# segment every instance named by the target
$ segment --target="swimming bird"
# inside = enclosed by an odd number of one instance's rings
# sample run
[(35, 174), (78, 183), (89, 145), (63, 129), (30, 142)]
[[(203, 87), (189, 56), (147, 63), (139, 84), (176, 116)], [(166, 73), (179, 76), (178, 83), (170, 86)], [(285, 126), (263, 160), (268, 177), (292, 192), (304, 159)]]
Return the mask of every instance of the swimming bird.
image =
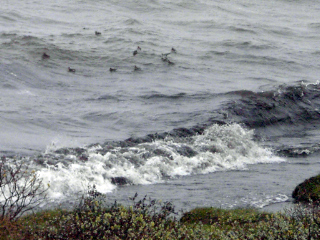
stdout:
[(72, 72), (75, 73), (76, 70), (69, 67), (68, 68), (68, 72)]
[(101, 35), (101, 32), (95, 31), (95, 35)]
[(162, 56), (161, 59), (162, 61), (167, 62), (168, 60), (169, 59), (165, 56)]
[(171, 52), (176, 53), (176, 51), (172, 46)]
[(134, 67), (134, 71), (141, 71), (141, 68), (140, 68), (135, 65)]
[(138, 50), (141, 51), (141, 48), (138, 46), (136, 50), (133, 52), (133, 56), (137, 55), (138, 54)]
[(42, 56), (42, 59), (49, 59), (51, 57), (49, 55), (44, 52)]
[(118, 69), (114, 68), (110, 68), (110, 70), (109, 68), (110, 72), (114, 72)]
[(170, 54), (172, 53), (170, 52), (171, 53), (166, 53), (161, 55), (162, 57), (166, 57)]

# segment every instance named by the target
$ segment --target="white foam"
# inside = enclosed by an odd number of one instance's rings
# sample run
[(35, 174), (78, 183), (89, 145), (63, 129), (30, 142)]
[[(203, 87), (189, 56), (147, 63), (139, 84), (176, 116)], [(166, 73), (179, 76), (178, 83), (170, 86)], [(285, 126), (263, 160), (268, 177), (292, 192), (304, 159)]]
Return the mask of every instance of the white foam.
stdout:
[[(116, 177), (124, 177), (129, 180), (132, 184), (152, 184), (161, 182), (169, 178), (194, 174), (205, 174), (218, 171), (239, 170), (246, 170), (250, 164), (271, 163), (275, 163), (285, 161), (284, 159), (273, 155), (272, 151), (263, 147), (253, 140), (254, 131), (245, 129), (238, 124), (223, 125), (214, 125), (206, 130), (203, 134), (188, 138), (170, 138), (149, 143), (143, 143), (139, 144), (134, 147), (125, 148), (117, 147), (106, 153), (100, 153), (101, 146), (96, 146), (86, 150), (89, 156), (88, 161), (83, 162), (76, 160), (76, 156), (63, 156), (72, 162), (67, 166), (60, 163), (53, 167), (44, 168), (39, 171), (39, 175), (43, 178), (45, 183), (49, 183), (51, 196), (59, 198), (71, 192), (82, 191), (89, 184), (95, 184), (98, 191), (104, 193), (112, 191), (115, 187), (111, 182), (111, 178)], [(195, 153), (191, 156), (186, 156), (178, 150), (182, 148), (192, 149)], [(154, 154), (156, 149), (157, 154)]]
[(83, 163), (72, 163), (66, 167), (61, 163), (59, 163), (55, 166), (49, 166), (38, 171), (39, 177), (43, 179), (43, 184), (50, 184), (49, 193), (49, 197), (55, 199), (59, 199), (77, 193), (86, 191), (88, 186), (94, 184), (99, 192), (104, 193), (110, 192), (116, 187), (111, 184), (110, 180), (103, 177), (106, 171), (103, 166), (103, 162), (101, 162), (94, 160)]
[[(279, 194), (272, 196), (273, 195), (269, 195), (262, 197), (264, 198), (256, 199), (252, 199), (248, 201), (252, 207), (257, 208), (261, 208), (277, 203), (285, 202), (289, 200), (288, 196), (287, 196), (283, 194)], [(244, 202), (246, 202), (245, 199)]]

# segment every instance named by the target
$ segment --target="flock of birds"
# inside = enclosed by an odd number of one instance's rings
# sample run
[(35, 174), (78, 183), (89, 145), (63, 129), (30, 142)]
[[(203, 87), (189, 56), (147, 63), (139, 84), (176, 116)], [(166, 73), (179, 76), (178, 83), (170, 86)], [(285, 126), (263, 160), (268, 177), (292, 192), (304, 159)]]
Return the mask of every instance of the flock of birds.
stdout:
[[(165, 62), (168, 62), (169, 65), (174, 65), (174, 63), (173, 62), (169, 60), (167, 56), (172, 53), (176, 53), (176, 51), (173, 47), (171, 50), (171, 52), (164, 54), (161, 55), (161, 60)], [(133, 51), (133, 56), (135, 56), (141, 51), (141, 47), (138, 46), (136, 50)], [(141, 68), (140, 68), (135, 65), (134, 67), (134, 71), (141, 71)], [(118, 69), (114, 68), (109, 68), (110, 72), (114, 72)]]
[[(176, 53), (177, 51), (173, 48), (172, 47), (171, 52), (167, 53), (161, 55), (161, 59), (163, 62), (167, 62), (170, 65), (174, 65), (174, 62), (173, 62), (168, 59), (168, 55), (172, 53)], [(141, 47), (138, 46), (136, 50), (133, 51), (133, 56), (135, 56), (142, 50)], [(42, 55), (42, 58), (43, 60), (48, 59), (50, 58), (50, 54), (49, 56), (45, 51)], [(75, 72), (77, 71), (73, 68), (68, 67), (68, 72), (76, 73)], [(135, 64), (134, 69), (134, 71), (140, 71), (142, 70), (139, 66), (138, 68)], [(109, 71), (111, 72), (115, 72), (118, 70), (115, 68), (110, 67)], [(95, 31), (95, 35), (97, 36), (101, 35), (101, 32)]]

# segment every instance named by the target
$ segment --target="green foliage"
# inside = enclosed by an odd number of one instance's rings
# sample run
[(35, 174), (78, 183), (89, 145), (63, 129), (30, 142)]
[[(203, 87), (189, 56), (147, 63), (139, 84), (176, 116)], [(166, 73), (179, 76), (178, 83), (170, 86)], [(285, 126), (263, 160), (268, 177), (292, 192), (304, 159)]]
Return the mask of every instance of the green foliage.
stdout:
[(303, 239), (320, 239), (320, 210), (317, 204), (309, 204), (308, 206), (302, 205), (298, 205), (282, 214), (279, 213), (275, 214), (259, 212), (259, 211), (251, 209), (242, 209), (226, 210), (214, 208), (203, 208), (195, 209), (183, 215), (181, 221), (191, 226), (200, 222), (204, 223), (205, 225), (204, 229), (213, 234), (214, 239), (294, 239), (298, 240)]
[(218, 223), (221, 225), (231, 225), (235, 223), (242, 225), (246, 223), (253, 223), (262, 221), (266, 221), (268, 215), (270, 217), (272, 214), (260, 212), (254, 209), (239, 209), (227, 210), (219, 208), (197, 208), (188, 212), (183, 215), (180, 221), (187, 223), (194, 223), (201, 222), (204, 224), (213, 224)]
[(312, 201), (313, 202), (320, 201), (320, 175), (316, 175), (318, 176), (311, 177), (310, 179), (307, 179), (296, 187), (292, 194), (292, 197), (298, 202), (308, 202)]
[(25, 234), (28, 238), (43, 239), (199, 239), (210, 235), (210, 233), (202, 230), (200, 225), (194, 228), (189, 228), (179, 222), (176, 218), (176, 213), (174, 208), (171, 203), (167, 202), (162, 203), (146, 197), (136, 202), (137, 194), (131, 199), (133, 203), (128, 209), (116, 203), (109, 208), (103, 207), (102, 203), (94, 190), (92, 195), (86, 198), (83, 198), (79, 205), (71, 212), (61, 212), (48, 220), (45, 225), (34, 225), (25, 229)]
[(104, 206), (103, 197), (93, 186), (88, 192), (88, 196), (82, 198), (78, 205), (72, 211), (54, 210), (48, 210), (25, 216), (14, 222), (8, 220), (0, 222), (0, 234), (0, 239), (109, 239), (113, 240), (120, 239), (217, 239), (225, 240), (232, 239), (272, 239), (290, 239), (294, 240), (307, 239), (320, 239), (320, 207), (313, 203), (306, 205), (297, 205), (284, 213), (266, 213), (251, 209), (234, 209), (228, 210), (216, 208), (198, 208), (183, 214), (179, 221), (178, 214), (171, 203), (158, 201), (145, 197), (137, 201), (137, 194), (131, 199), (132, 203), (130, 207), (125, 207), (115, 203), (109, 207)]

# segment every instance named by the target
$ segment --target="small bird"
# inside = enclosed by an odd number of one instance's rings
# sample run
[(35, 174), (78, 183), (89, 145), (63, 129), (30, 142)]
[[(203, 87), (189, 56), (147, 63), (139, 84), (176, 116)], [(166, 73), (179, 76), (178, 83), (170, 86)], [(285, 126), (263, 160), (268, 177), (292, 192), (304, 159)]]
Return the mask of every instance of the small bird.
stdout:
[(110, 72), (114, 72), (118, 69), (114, 68), (110, 68), (110, 70), (109, 68)]
[(136, 50), (133, 52), (133, 56), (137, 55), (138, 54), (138, 50), (141, 51), (141, 48), (138, 46)]
[(176, 48), (175, 50), (172, 46), (171, 52), (176, 53)]
[(75, 73), (76, 70), (69, 67), (68, 68), (68, 72), (72, 72)]
[(102, 32), (95, 31), (95, 35), (97, 35), (97, 36), (102, 34), (100, 33)]
[(140, 71), (142, 69), (140, 68), (135, 65), (134, 67), (134, 71)]
[(161, 59), (162, 61), (167, 62), (168, 62), (168, 58), (166, 56), (162, 56)]
[(162, 57), (167, 57), (170, 53), (171, 55), (171, 52), (169, 53), (162, 54)]
[(44, 52), (42, 56), (42, 59), (49, 59), (51, 57), (49, 55)]

